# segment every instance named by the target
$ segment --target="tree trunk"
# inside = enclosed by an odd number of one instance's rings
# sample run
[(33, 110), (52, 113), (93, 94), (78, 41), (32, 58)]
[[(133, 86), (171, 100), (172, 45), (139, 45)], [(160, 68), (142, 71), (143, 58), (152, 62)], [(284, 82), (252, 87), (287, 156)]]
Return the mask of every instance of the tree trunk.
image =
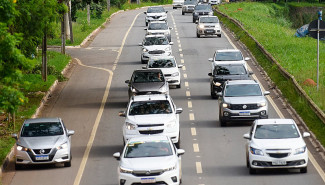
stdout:
[(61, 23), (61, 53), (64, 54), (65, 54), (65, 41), (66, 43), (65, 38), (65, 17), (63, 13)]
[(90, 4), (87, 4), (87, 17), (88, 25), (90, 25)]
[(45, 27), (44, 33), (42, 45), (42, 78), (45, 83), (47, 80), (47, 32)]
[(70, 42), (73, 43), (74, 42), (73, 37), (72, 21), (71, 12), (71, 0), (69, 0), (68, 3), (68, 14), (69, 22), (69, 26), (70, 30), (69, 28), (70, 34)]
[(107, 0), (107, 9), (109, 13), (110, 10), (110, 0)]

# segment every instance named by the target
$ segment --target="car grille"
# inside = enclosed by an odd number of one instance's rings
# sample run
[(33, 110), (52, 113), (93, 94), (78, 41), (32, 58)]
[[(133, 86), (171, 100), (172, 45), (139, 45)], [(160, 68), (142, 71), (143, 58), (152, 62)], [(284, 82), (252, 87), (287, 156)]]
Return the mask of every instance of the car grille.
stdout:
[(231, 104), (230, 109), (233, 110), (251, 110), (258, 109), (258, 108), (257, 104)]
[(283, 158), (288, 156), (290, 154), (288, 153), (268, 153), (269, 156), (275, 158)]
[(133, 171), (132, 175), (133, 174), (135, 176), (141, 177), (142, 176), (156, 176), (160, 175), (164, 173), (163, 170), (149, 170), (147, 171)]
[(151, 32), (153, 33), (149, 33), (152, 35), (164, 35), (164, 32)]
[(149, 51), (149, 54), (164, 54), (166, 52), (162, 50), (155, 50), (153, 51)]
[(39, 163), (43, 162), (47, 162), (52, 161), (57, 151), (56, 147), (55, 149), (52, 150), (51, 153), (47, 154), (49, 155), (49, 160), (43, 160), (39, 161), (35, 159), (35, 155), (30, 151), (27, 151), (28, 155), (29, 155), (33, 162), (41, 162)]
[(164, 74), (165, 77), (169, 77), (173, 75), (170, 74)]
[(51, 149), (43, 149), (45, 151), (42, 153), (40, 152), (42, 149), (33, 149), (34, 153), (37, 154), (46, 154), (50, 153)]
[(164, 126), (164, 124), (139, 124), (136, 126), (141, 127), (153, 127)]
[(162, 16), (150, 16), (154, 19), (158, 19)]
[(208, 28), (214, 28), (216, 26), (212, 25), (206, 25), (203, 27)]
[[(295, 161), (287, 161), (287, 164), (285, 165), (276, 165), (277, 167), (280, 166), (297, 166), (303, 164), (307, 163), (306, 162), (305, 160), (299, 160)], [(255, 166), (271, 167), (274, 167), (274, 165), (272, 165), (272, 162), (259, 161), (253, 161), (254, 164), (254, 162), (258, 165)]]
[(139, 131), (140, 134), (144, 134), (148, 135), (151, 134), (149, 135), (154, 134), (158, 134), (163, 133), (164, 130), (163, 129), (161, 130), (145, 130)]
[(199, 15), (208, 15), (210, 13), (208, 12), (199, 12)]

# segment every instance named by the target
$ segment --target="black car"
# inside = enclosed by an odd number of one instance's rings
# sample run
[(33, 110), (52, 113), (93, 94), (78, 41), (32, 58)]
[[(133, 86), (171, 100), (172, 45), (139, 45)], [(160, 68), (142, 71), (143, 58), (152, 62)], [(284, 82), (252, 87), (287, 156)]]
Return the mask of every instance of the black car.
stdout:
[(129, 84), (129, 88), (128, 92), (129, 98), (133, 95), (137, 95), (152, 94), (161, 94), (163, 93), (168, 94), (169, 92), (169, 87), (168, 83), (164, 77), (163, 72), (159, 69), (144, 69), (140, 70), (135, 70), (132, 75), (130, 80), (126, 80), (125, 83)]
[(213, 15), (213, 11), (211, 5), (209, 4), (197, 4), (194, 9), (193, 16), (193, 23), (197, 22), (195, 21), (198, 20), (199, 16), (206, 15), (208, 15), (212, 16)]
[(209, 73), (210, 79), (210, 87), (211, 97), (214, 98), (218, 98), (217, 93), (222, 91), (222, 88), (225, 81), (232, 80), (249, 80), (252, 73), (252, 72), (247, 71), (244, 65), (242, 64), (223, 64), (221, 65), (216, 65), (214, 68), (213, 73)]

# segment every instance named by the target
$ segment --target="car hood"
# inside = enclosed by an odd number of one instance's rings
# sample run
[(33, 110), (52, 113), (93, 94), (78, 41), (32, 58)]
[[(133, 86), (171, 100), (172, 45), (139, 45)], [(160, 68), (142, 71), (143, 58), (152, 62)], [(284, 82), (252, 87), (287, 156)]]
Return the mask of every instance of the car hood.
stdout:
[(194, 12), (196, 13), (197, 12), (212, 12), (212, 10), (195, 10)]
[(148, 33), (153, 33), (151, 34), (160, 33), (165, 33), (169, 31), (170, 30), (147, 30)]
[(39, 149), (52, 148), (60, 145), (67, 141), (65, 135), (62, 135), (58, 136), (53, 136), (35, 137), (20, 137), (18, 142), (17, 143), (17, 144), (28, 148), (35, 149)]
[(175, 68), (158, 68), (156, 69), (161, 69), (161, 70), (165, 76), (167, 74), (172, 74), (178, 72), (179, 72), (178, 68), (174, 67)]
[(174, 156), (165, 156), (163, 157), (153, 157), (133, 158), (122, 158), (120, 164), (122, 167), (134, 170), (156, 170), (169, 168), (176, 165), (176, 161)]
[(147, 114), (149, 115), (144, 115), (128, 116), (128, 120), (125, 121), (129, 121), (139, 124), (137, 125), (146, 124), (154, 124), (167, 123), (171, 121), (175, 120), (175, 114)]
[(255, 103), (266, 102), (265, 97), (263, 96), (246, 96), (244, 97), (224, 97), (224, 102), (232, 104), (250, 104)]
[(162, 13), (147, 13), (147, 16), (163, 16), (167, 14), (164, 12), (160, 12)]
[(138, 91), (142, 92), (143, 91), (159, 91), (165, 84), (165, 82), (148, 82), (144, 83), (133, 83), (133, 88), (134, 88)]
[(218, 27), (219, 26), (220, 27), (219, 23), (199, 23), (205, 26), (213, 26)]
[(248, 80), (250, 79), (249, 75), (245, 74), (246, 75), (219, 75), (215, 77), (213, 77), (214, 81), (219, 81), (234, 80)]
[(305, 142), (300, 138), (294, 138), (290, 139), (253, 139), (252, 142), (251, 146), (254, 147), (261, 149), (292, 149), (294, 150), (301, 147), (305, 146)]
[(164, 50), (164, 52), (166, 48), (170, 48), (172, 46), (168, 45), (153, 45), (149, 46), (145, 46), (143, 47), (149, 51), (160, 50)]

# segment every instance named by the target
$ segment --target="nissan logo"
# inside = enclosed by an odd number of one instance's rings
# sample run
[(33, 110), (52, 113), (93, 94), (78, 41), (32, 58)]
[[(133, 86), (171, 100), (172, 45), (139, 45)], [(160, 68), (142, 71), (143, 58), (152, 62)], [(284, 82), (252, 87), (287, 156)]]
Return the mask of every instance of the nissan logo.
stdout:
[(247, 105), (243, 105), (243, 109), (246, 109), (247, 107)]
[(40, 151), (40, 154), (44, 154), (45, 152), (44, 148), (43, 150), (42, 148)]

